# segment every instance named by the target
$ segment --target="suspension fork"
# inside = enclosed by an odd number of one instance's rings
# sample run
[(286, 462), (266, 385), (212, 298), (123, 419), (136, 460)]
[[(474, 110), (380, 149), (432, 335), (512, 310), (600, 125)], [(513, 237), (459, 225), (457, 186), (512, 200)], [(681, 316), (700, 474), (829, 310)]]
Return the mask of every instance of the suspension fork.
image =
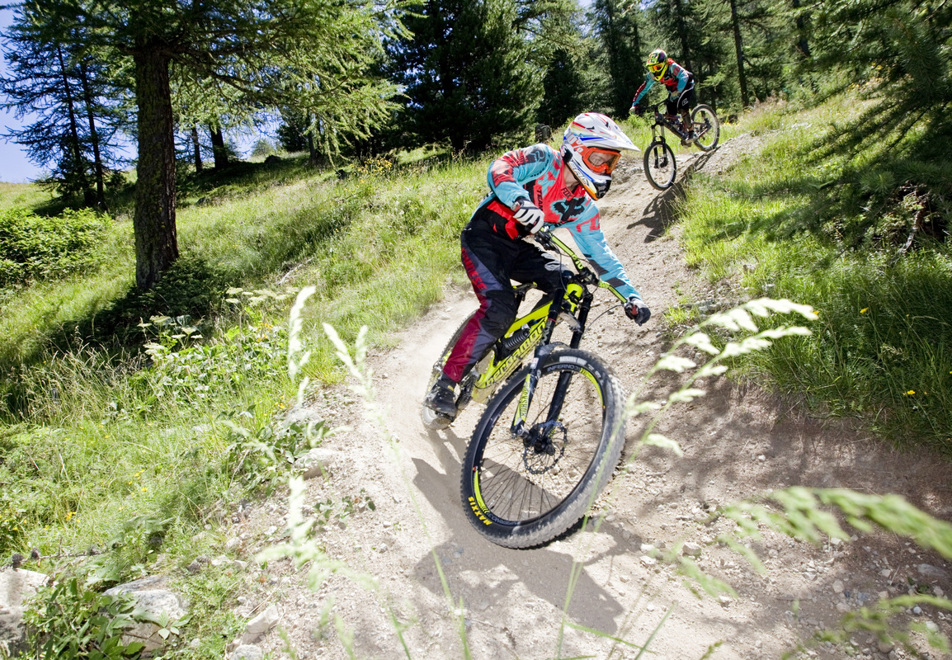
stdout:
[[(511, 429), (514, 434), (524, 438), (527, 434), (526, 420), (540, 373), (541, 360), (555, 349), (550, 342), (556, 321), (565, 301), (565, 290), (558, 299), (553, 301), (540, 344), (536, 350), (527, 373)], [(547, 414), (545, 426), (550, 427), (552, 423), (558, 420), (572, 374), (564, 371), (560, 376)], [(593, 296), (587, 289), (580, 303), (577, 317), (578, 325), (574, 328), (570, 348), (578, 348), (582, 337)]]
[(550, 304), (541, 339), (530, 362), (512, 424), (511, 431), (514, 435), (525, 438), (529, 432), (526, 423), (529, 409), (539, 377), (542, 358), (552, 351), (551, 338), (565, 299), (565, 289), (563, 289)]
[[(545, 422), (550, 423), (557, 421), (560, 415), (570, 381), (573, 375), (571, 371), (561, 372)], [(584, 331), (593, 296), (586, 289), (584, 298), (580, 302), (576, 319), (579, 324), (573, 331), (570, 347), (574, 349), (578, 348)]]

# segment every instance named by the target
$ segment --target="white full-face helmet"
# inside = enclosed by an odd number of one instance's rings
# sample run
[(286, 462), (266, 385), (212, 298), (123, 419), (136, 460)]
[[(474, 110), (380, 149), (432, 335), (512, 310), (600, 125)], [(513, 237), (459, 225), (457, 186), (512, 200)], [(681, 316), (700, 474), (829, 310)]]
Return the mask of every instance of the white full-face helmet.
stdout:
[(605, 115), (598, 113), (585, 113), (577, 116), (570, 124), (563, 135), (562, 155), (563, 161), (587, 192), (595, 199), (600, 199), (608, 192), (612, 178), (612, 174), (620, 159), (620, 151), (638, 149), (615, 122)]

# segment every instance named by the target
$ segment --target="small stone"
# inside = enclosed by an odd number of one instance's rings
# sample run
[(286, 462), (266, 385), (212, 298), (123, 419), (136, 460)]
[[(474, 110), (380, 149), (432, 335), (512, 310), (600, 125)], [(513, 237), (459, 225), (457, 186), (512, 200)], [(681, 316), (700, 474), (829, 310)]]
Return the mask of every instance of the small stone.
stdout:
[(947, 579), (950, 574), (946, 571), (937, 567), (927, 564), (918, 564), (917, 569), (918, 573), (923, 576), (932, 579)]
[(279, 618), (278, 611), (275, 605), (270, 605), (267, 609), (248, 622), (245, 632), (241, 637), (243, 644), (251, 644), (272, 629), (278, 622)]
[(836, 580), (833, 584), (833, 591), (838, 594), (843, 593), (844, 589), (844, 585), (842, 581)]
[(231, 654), (229, 660), (263, 660), (264, 656), (263, 650), (257, 646), (249, 644), (243, 644), (234, 649), (234, 650)]
[(701, 555), (702, 549), (700, 545), (696, 543), (692, 542), (686, 542), (682, 547), (682, 554), (687, 556), (698, 557)]

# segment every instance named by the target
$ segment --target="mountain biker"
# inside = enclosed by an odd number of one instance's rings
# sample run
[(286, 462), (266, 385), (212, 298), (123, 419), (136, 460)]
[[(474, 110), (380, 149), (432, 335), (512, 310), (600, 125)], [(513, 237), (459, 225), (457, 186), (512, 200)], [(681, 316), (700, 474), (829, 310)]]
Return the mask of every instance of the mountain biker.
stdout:
[(630, 282), (620, 262), (608, 246), (599, 225), (599, 213), (594, 201), (607, 193), (622, 151), (637, 149), (614, 121), (600, 113), (585, 113), (576, 117), (564, 133), (561, 152), (542, 142), (506, 153), (491, 163), (487, 177), (491, 192), (484, 198), (461, 233), (461, 259), (480, 305), (451, 351), (440, 376), (424, 399), (425, 407), (452, 419), (457, 413), (455, 387), (511, 325), (518, 311), (510, 280), (535, 283), (546, 293), (561, 291), (571, 273), (556, 258), (525, 239), (544, 227), (568, 227), (580, 251), (594, 266), (600, 277), (628, 298), (623, 309), (639, 326), (648, 320), (651, 312)]
[[(634, 96), (630, 112), (640, 115), (644, 109), (638, 104), (657, 81), (663, 83), (669, 92), (668, 97), (665, 101), (666, 105), (665, 119), (670, 122), (674, 120), (676, 114), (681, 113), (683, 127), (692, 126), (690, 111), (696, 103), (696, 96), (694, 78), (692, 73), (668, 57), (664, 50), (656, 49), (649, 54), (647, 61), (648, 75)], [(683, 142), (688, 143), (694, 139), (694, 133), (691, 129)]]

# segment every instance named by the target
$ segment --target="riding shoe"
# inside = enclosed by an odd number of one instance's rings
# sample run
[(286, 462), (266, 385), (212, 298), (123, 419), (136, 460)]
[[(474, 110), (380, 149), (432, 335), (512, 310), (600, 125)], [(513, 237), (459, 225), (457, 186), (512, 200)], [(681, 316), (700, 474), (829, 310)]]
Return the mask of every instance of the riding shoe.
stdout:
[(434, 384), (424, 399), (424, 406), (442, 415), (452, 418), (456, 417), (457, 411), (455, 389), (455, 383), (445, 376), (441, 376)]

